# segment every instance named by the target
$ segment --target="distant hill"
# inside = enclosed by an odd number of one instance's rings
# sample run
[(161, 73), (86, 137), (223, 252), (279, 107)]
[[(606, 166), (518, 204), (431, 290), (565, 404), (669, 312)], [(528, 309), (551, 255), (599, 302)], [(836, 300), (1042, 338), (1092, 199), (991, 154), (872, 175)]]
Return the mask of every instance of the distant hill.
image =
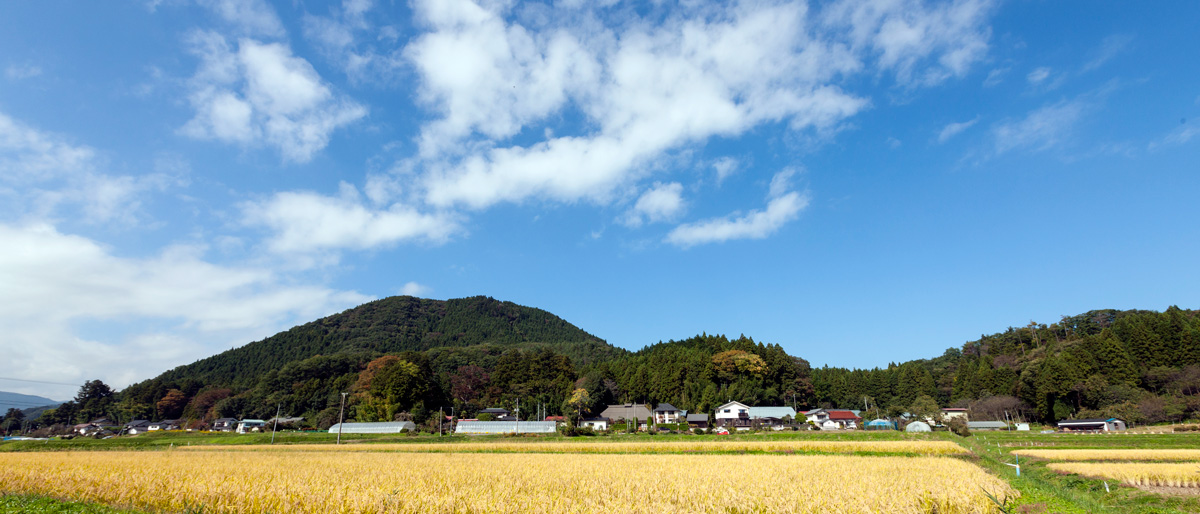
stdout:
[[(119, 416), (164, 416), (221, 412), (230, 415), (272, 415), (280, 400), (292, 415), (313, 415), (337, 404), (339, 391), (346, 391), (370, 362), (384, 355), (399, 355), (418, 366), (432, 383), (422, 386), (425, 397), (401, 402), (408, 409), (416, 400), (429, 405), (447, 406), (460, 368), (476, 365), (497, 378), (486, 381), (495, 393), (519, 383), (521, 391), (569, 391), (576, 369), (623, 356), (628, 353), (546, 311), (481, 296), (443, 301), (400, 296), (371, 302), (168, 371), (155, 378), (130, 386), (119, 394), (130, 408)], [(158, 405), (174, 389), (191, 401), (187, 409)], [(205, 391), (215, 391), (195, 402), (198, 395)]]
[(10, 408), (16, 408), (20, 410), (25, 410), (39, 407), (54, 406), (63, 403), (51, 399), (39, 396), (0, 391), (0, 416)]

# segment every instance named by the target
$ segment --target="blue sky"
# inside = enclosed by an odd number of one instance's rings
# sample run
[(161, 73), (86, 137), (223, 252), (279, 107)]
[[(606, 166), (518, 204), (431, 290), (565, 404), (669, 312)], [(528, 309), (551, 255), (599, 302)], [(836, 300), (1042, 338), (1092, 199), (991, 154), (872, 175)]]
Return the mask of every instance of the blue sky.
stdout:
[(63, 398), (73, 394), (77, 384), (97, 377), (117, 387), (372, 299), (405, 293), (440, 299), (484, 295), (546, 309), (618, 346), (630, 348), (707, 331), (776, 343), (819, 366), (871, 367), (935, 355), (980, 335), (1098, 308), (1197, 308), (1200, 164), (1200, 6), (1193, 2), (1157, 3), (1153, 9), (1122, 3), (1010, 1), (653, 2), (369, 1), (162, 0), (97, 3), (9, 2), (0, 7), (0, 321), (0, 389)]

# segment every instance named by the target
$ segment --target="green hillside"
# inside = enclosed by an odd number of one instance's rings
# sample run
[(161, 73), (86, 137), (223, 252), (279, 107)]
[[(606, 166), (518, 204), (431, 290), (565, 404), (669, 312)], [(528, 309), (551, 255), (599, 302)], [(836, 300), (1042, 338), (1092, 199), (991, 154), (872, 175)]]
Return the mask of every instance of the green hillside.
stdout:
[[(286, 416), (304, 416), (308, 425), (325, 426), (337, 419), (342, 393), (347, 393), (346, 418), (361, 421), (388, 420), (407, 416), (422, 423), (440, 408), (470, 416), (483, 407), (535, 406), (524, 411), (527, 418), (536, 408), (549, 415), (577, 412), (596, 414), (611, 402), (670, 403), (686, 411), (707, 412), (730, 399), (758, 405), (868, 409), (867, 417), (936, 411), (938, 407), (967, 406), (976, 419), (1020, 418), (1048, 423), (1067, 417), (1117, 416), (1138, 424), (1200, 420), (1200, 312), (1172, 307), (1163, 312), (1140, 310), (1098, 310), (983, 336), (935, 356), (873, 369), (815, 368), (777, 345), (704, 334), (680, 341), (659, 342), (634, 353), (615, 348), (546, 311), (481, 297), (442, 301), (397, 297), (373, 302), (173, 370), (125, 389), (105, 403), (108, 415), (122, 419), (183, 417), (198, 422), (219, 417), (271, 417), (278, 408)], [(77, 422), (100, 404), (92, 401), (84, 411), (67, 404), (42, 416), (41, 424)], [(568, 402), (580, 388), (588, 392), (581, 402)]]
[(622, 352), (549, 312), (481, 296), (443, 301), (400, 296), (371, 302), (337, 314), (298, 326), (265, 339), (166, 372), (160, 378), (165, 381), (195, 380), (232, 387), (246, 387), (256, 382), (261, 375), (281, 368), (286, 364), (315, 356), (344, 353), (385, 354), (409, 351), (422, 352), (436, 348), (461, 348), (481, 345), (530, 349), (549, 347), (581, 364), (618, 356)]

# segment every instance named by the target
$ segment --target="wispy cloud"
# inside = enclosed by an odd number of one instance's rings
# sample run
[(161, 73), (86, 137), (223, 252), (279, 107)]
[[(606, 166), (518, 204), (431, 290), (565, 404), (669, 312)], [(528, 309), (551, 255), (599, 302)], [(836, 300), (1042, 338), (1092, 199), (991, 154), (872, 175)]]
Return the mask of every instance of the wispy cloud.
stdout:
[(24, 64), (22, 65), (9, 65), (5, 70), (5, 76), (11, 80), (22, 80), (36, 77), (42, 75), (43, 71), (40, 66), (29, 64)]
[(992, 131), (995, 153), (1000, 154), (1016, 149), (1045, 150), (1058, 145), (1070, 134), (1087, 109), (1087, 102), (1081, 99), (1065, 100), (1036, 109), (1020, 119), (1003, 121), (993, 126)]
[(963, 122), (951, 123), (947, 125), (938, 133), (937, 140), (939, 144), (945, 142), (976, 124), (981, 119), (977, 116), (976, 118)]
[(733, 213), (728, 216), (679, 225), (666, 236), (665, 241), (670, 244), (684, 248), (705, 244), (720, 243), (732, 240), (747, 239), (763, 239), (773, 234), (798, 216), (800, 212), (808, 206), (809, 198), (807, 194), (791, 190), (790, 178), (795, 174), (794, 170), (785, 170), (774, 176), (769, 189), (767, 207), (762, 210), (753, 210), (745, 214)]
[(1093, 53), (1091, 57), (1081, 70), (1083, 72), (1092, 71), (1102, 66), (1113, 58), (1126, 50), (1134, 40), (1133, 36), (1128, 34), (1117, 34), (1106, 37), (1099, 47)]

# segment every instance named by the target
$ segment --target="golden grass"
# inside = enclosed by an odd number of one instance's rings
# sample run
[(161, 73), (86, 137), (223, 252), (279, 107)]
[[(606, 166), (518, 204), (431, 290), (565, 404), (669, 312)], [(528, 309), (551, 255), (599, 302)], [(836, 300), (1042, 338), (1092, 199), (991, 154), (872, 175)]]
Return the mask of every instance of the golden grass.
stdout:
[(895, 457), (808, 455), (658, 455), (391, 453), (107, 451), (20, 453), (0, 455), (0, 492), (40, 494), (158, 511), (254, 514), (273, 512), (285, 513), (580, 512), (660, 513), (665, 512), (869, 513), (888, 512), (957, 514), (995, 512), (985, 490), (999, 497), (1017, 495), (1006, 483), (964, 460), (942, 457)]
[(926, 455), (962, 455), (970, 452), (950, 441), (817, 441), (791, 440), (787, 441), (693, 441), (663, 442), (521, 442), (495, 441), (472, 443), (400, 443), (321, 445), (225, 445), (180, 447), (190, 450), (353, 452), (486, 453), (553, 453), (620, 454), (701, 453), (862, 453)]
[(1200, 449), (1040, 449), (1028, 449), (1026, 450), (1016, 450), (1011, 453), (1022, 456), (1057, 461), (1195, 461), (1200, 462)]
[(1200, 463), (1103, 463), (1070, 462), (1066, 463), (1049, 463), (1046, 468), (1059, 472), (1077, 474), (1095, 478), (1117, 480), (1127, 485), (1138, 486), (1179, 487), (1195, 488), (1200, 486)]

